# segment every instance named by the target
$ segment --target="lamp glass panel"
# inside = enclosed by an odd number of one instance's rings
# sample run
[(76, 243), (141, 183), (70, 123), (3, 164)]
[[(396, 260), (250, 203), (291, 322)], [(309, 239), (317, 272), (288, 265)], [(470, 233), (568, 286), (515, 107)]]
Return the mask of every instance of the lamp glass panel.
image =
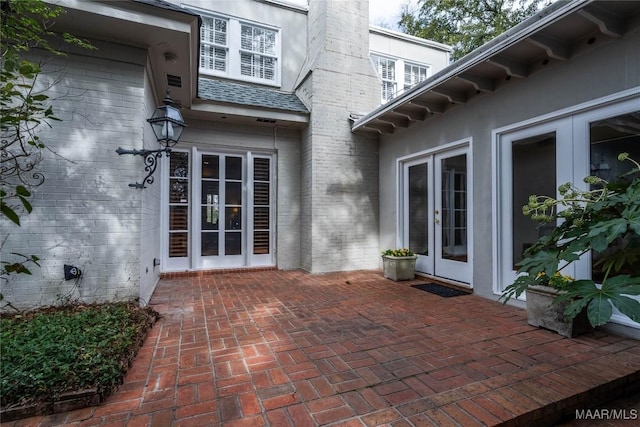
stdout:
[(177, 108), (171, 106), (167, 106), (166, 109), (166, 117), (179, 122), (183, 122), (183, 119), (180, 112)]

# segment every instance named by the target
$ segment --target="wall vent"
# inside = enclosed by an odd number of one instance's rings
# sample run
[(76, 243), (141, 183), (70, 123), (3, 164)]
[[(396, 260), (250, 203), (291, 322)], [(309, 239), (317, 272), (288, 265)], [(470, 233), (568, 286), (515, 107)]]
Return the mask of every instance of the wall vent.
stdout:
[(262, 118), (257, 118), (256, 121), (260, 123), (272, 123), (270, 124), (276, 123), (276, 120), (272, 119)]
[(180, 76), (173, 75), (167, 74), (167, 82), (168, 86), (180, 88), (182, 87), (182, 80)]

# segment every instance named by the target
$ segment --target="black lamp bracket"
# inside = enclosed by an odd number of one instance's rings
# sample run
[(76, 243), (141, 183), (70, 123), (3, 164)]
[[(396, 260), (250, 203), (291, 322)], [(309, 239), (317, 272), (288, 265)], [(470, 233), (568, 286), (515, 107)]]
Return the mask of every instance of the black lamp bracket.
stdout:
[(151, 184), (155, 181), (153, 175), (158, 165), (158, 161), (164, 152), (168, 158), (171, 152), (171, 148), (166, 148), (154, 150), (146, 150), (148, 149), (136, 150), (124, 149), (120, 147), (115, 151), (120, 155), (126, 154), (142, 156), (147, 174), (141, 183), (130, 183), (129, 187), (141, 189), (147, 188), (145, 184)]

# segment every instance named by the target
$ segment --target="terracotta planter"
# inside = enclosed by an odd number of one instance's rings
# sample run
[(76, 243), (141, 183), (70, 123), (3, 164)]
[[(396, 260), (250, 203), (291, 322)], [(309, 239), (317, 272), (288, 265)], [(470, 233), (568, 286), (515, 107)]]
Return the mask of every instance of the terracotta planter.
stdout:
[(396, 281), (411, 280), (415, 278), (415, 265), (417, 257), (416, 256), (398, 257), (384, 255), (382, 256), (383, 262), (383, 267), (384, 277)]
[(565, 301), (558, 303), (553, 300), (559, 295), (559, 291), (553, 288), (545, 286), (531, 286), (526, 291), (528, 324), (551, 330), (565, 337), (572, 337), (589, 331), (593, 329), (588, 320), (586, 310), (584, 310), (577, 316), (573, 320), (568, 318), (563, 314), (570, 301)]

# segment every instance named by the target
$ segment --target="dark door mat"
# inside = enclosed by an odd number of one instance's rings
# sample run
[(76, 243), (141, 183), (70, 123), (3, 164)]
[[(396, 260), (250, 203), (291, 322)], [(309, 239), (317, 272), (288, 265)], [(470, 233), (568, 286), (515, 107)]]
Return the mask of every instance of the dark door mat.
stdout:
[(438, 284), (434, 283), (422, 283), (424, 284), (410, 285), (414, 288), (418, 289), (438, 295), (442, 297), (453, 297), (457, 296), (468, 295), (469, 293), (464, 291), (452, 288)]

